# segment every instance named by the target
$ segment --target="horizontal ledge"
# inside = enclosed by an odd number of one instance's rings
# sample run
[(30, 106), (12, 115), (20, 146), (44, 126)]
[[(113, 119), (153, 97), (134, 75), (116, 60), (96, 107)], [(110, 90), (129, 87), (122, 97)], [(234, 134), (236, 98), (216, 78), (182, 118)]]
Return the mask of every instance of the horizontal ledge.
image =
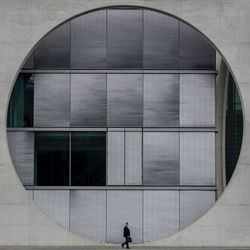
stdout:
[(28, 69), (24, 70), (21, 70), (21, 73), (30, 73), (59, 74), (218, 74), (218, 71), (214, 70), (169, 70), (157, 69), (151, 70), (143, 69), (145, 70), (135, 69), (136, 70), (129, 69), (131, 70), (125, 69), (110, 70), (102, 69), (91, 69), (87, 70), (87, 69), (80, 70), (71, 69), (73, 70), (68, 70), (56, 69), (52, 70), (40, 69)]
[(51, 131), (63, 131), (67, 132), (67, 131), (71, 132), (78, 131), (90, 131), (96, 132), (94, 131), (114, 132), (214, 132), (218, 132), (218, 130), (214, 128), (202, 128), (196, 127), (194, 128), (7, 128), (7, 132), (33, 132), (46, 131), (44, 132)]
[(215, 191), (218, 189), (214, 186), (160, 186), (157, 187), (153, 186), (134, 186), (130, 185), (132, 186), (24, 186), (26, 190), (105, 190), (155, 190), (174, 190), (199, 191)]

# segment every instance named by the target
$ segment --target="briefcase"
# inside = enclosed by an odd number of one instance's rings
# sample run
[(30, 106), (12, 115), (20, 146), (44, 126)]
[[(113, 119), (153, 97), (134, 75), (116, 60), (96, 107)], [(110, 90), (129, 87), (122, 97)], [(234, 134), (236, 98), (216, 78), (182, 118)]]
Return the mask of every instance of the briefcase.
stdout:
[(132, 240), (132, 239), (129, 235), (127, 238), (127, 242), (130, 242), (131, 244)]

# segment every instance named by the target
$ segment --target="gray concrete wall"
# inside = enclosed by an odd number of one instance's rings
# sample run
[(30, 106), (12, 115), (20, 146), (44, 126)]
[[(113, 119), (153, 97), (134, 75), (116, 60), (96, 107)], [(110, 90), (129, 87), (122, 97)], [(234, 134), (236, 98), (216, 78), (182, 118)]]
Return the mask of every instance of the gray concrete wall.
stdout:
[(244, 136), (242, 150), (236, 171), (230, 183), (214, 207), (205, 215), (195, 223), (184, 230), (169, 238), (147, 243), (147, 245), (206, 246), (216, 245), (220, 246), (233, 245), (250, 245), (250, 151), (248, 147), (250, 140), (250, 34), (249, 30), (250, 18), (250, 0), (244, 0), (102, 0), (0, 0), (0, 126), (0, 245), (97, 245), (98, 243), (73, 235), (58, 225), (45, 215), (33, 204), (18, 178), (13, 167), (8, 150), (6, 134), (6, 118), (7, 104), (12, 86), (24, 59), (37, 42), (50, 30), (71, 17), (95, 8), (114, 5), (133, 5), (149, 7), (170, 13), (188, 22), (206, 35), (223, 55), (231, 68), (241, 91), (245, 114), (244, 127)]

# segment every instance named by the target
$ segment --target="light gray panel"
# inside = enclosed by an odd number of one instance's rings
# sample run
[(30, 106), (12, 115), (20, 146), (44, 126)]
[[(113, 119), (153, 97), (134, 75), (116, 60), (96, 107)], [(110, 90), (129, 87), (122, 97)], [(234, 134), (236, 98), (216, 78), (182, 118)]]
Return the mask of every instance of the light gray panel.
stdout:
[(107, 108), (108, 106), (108, 126), (115, 127), (142, 127), (142, 112), (143, 108), (142, 85), (142, 75), (138, 74), (109, 74), (108, 77), (107, 87), (108, 99)]
[(99, 10), (92, 12), (88, 13), (76, 18), (71, 21), (71, 68), (75, 69), (94, 68), (106, 68), (106, 10)]
[(140, 132), (126, 132), (125, 135), (125, 184), (128, 185), (141, 185), (142, 183), (142, 133)]
[(144, 77), (144, 127), (179, 127), (179, 74), (145, 74)]
[(124, 185), (124, 136), (124, 132), (108, 132), (108, 185)]
[(215, 133), (203, 132), (188, 132), (184, 133), (180, 133), (180, 185), (215, 185)]
[(175, 233), (179, 230), (179, 191), (160, 191), (154, 190), (156, 191), (144, 191), (144, 219), (143, 223), (144, 227), (143, 229), (144, 237), (144, 241), (148, 241), (155, 240), (168, 236)]
[(8, 137), (8, 141), (10, 153), (12, 160), (18, 176), (20, 179), (23, 185), (34, 185), (34, 133), (32, 132), (9, 132), (7, 133)]
[(180, 77), (180, 126), (185, 127), (211, 127), (215, 126), (215, 76), (212, 74), (181, 74)]
[(149, 10), (144, 10), (144, 25), (143, 23), (144, 31), (144, 45), (143, 56), (144, 68), (175, 68), (175, 69), (179, 67), (179, 20), (168, 15), (163, 14), (155, 11)]
[(179, 133), (173, 132), (145, 132), (143, 136), (143, 184), (146, 185), (168, 186), (175, 185), (179, 185)]
[(26, 192), (27, 192), (30, 199), (31, 200), (33, 200), (34, 192), (34, 190), (26, 190)]
[(71, 77), (71, 126), (78, 127), (105, 127), (107, 118), (106, 111), (107, 104), (106, 103), (106, 74), (72, 74)]
[(214, 205), (215, 201), (215, 192), (213, 191), (180, 191), (180, 229), (182, 229), (193, 223), (204, 214)]
[(107, 242), (120, 243), (124, 242), (123, 232), (123, 228), (126, 222), (128, 222), (131, 235), (132, 239), (133, 239), (133, 243), (142, 243), (142, 191), (107, 191)]
[(69, 191), (67, 190), (34, 190), (34, 201), (40, 209), (41, 209), (49, 216), (53, 219), (59, 224), (63, 226), (68, 229), (69, 229)]
[(35, 127), (69, 127), (70, 125), (70, 75), (66, 74), (35, 74), (34, 93), (34, 119)]
[(143, 48), (142, 41), (142, 9), (108, 9), (107, 14), (107, 56), (108, 68), (142, 68), (142, 52)]
[(104, 242), (106, 239), (106, 191), (96, 191), (90, 190), (88, 191), (78, 190), (76, 191), (71, 191), (70, 196), (70, 231), (76, 234), (90, 238), (96, 240)]

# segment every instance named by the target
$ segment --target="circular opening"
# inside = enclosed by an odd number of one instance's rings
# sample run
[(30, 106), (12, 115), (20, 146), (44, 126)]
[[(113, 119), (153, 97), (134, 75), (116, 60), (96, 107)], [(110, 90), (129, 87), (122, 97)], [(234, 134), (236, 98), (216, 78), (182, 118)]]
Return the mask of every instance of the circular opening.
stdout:
[[(193, 28), (177, 18), (152, 10), (136, 7), (112, 7), (98, 10), (76, 17), (59, 26), (43, 38), (26, 61), (13, 88), (8, 109), (7, 125), (9, 148), (16, 171), (25, 188), (31, 193), (34, 201), (41, 209), (58, 223), (76, 234), (105, 242), (120, 243), (123, 239), (122, 231), (125, 222), (129, 222), (133, 242), (140, 243), (166, 237), (175, 233), (191, 224), (208, 211), (231, 177), (239, 155), (242, 137), (242, 109), (238, 91), (234, 80), (222, 59), (206, 38)], [(225, 155), (216, 155), (215, 150), (218, 145), (225, 149)], [(222, 165), (224, 157), (227, 163)]]

